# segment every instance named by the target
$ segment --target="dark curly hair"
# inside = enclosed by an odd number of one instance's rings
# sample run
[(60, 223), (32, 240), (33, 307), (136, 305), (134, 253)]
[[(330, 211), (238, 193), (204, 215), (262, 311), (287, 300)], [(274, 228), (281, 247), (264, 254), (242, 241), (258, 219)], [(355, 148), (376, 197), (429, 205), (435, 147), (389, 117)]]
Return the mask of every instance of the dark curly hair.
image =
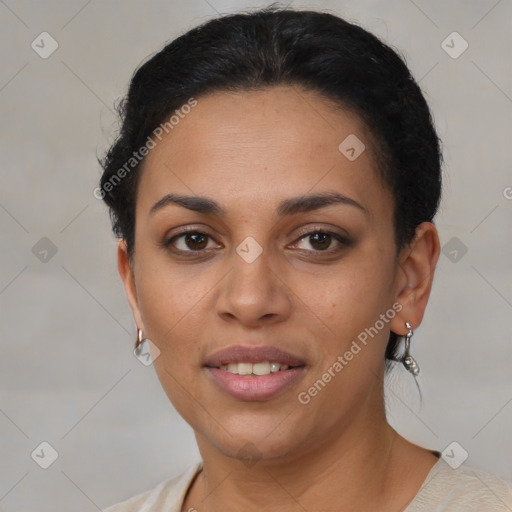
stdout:
[[(423, 222), (433, 220), (440, 202), (442, 157), (440, 144), (428, 106), (418, 85), (412, 77), (403, 57), (366, 30), (337, 16), (323, 12), (282, 9), (272, 6), (254, 12), (232, 14), (213, 19), (189, 31), (168, 44), (139, 68), (133, 76), (127, 95), (117, 106), (123, 126), (117, 139), (100, 162), (104, 171), (97, 191), (109, 208), (114, 233), (125, 240), (130, 258), (134, 256), (135, 208), (136, 191), (143, 159), (137, 151), (144, 147), (155, 129), (194, 98), (216, 91), (254, 90), (279, 85), (291, 85), (314, 91), (343, 108), (353, 111), (363, 120), (376, 143), (377, 169), (394, 196), (395, 245), (398, 251), (412, 241), (417, 226)], [(386, 351), (387, 363), (398, 360), (399, 335), (391, 332)]]

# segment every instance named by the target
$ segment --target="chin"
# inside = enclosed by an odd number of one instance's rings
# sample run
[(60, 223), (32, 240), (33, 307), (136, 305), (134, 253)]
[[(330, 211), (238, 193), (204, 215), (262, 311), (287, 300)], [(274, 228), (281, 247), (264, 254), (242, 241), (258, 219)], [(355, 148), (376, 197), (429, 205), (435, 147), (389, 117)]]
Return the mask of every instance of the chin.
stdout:
[(204, 445), (215, 448), (226, 457), (237, 459), (245, 463), (246, 459), (255, 460), (263, 460), (284, 458), (296, 452), (298, 447), (303, 445), (304, 439), (294, 422), (290, 422), (287, 413), (279, 416), (274, 414), (257, 417), (242, 414), (234, 421), (227, 418), (217, 417), (213, 425), (209, 418), (202, 426), (194, 424), (194, 420), (188, 422), (195, 431), (198, 444), (200, 449)]

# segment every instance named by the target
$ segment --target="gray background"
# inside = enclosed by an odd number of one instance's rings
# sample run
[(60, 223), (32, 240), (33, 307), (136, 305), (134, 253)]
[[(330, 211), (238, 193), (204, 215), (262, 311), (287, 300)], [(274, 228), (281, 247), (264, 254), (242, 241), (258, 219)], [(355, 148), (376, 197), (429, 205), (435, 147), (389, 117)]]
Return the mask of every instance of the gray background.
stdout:
[[(222, 0), (130, 1), (0, 1), (0, 36), (2, 60), (0, 75), (1, 140), (0, 239), (0, 335), (0, 511), (96, 511), (157, 484), (200, 460), (192, 431), (174, 410), (161, 389), (152, 367), (144, 367), (132, 353), (135, 328), (116, 268), (115, 246), (106, 209), (92, 194), (101, 173), (96, 160), (114, 139), (117, 123), (112, 106), (125, 91), (133, 69), (168, 40), (219, 13), (266, 5), (262, 2), (238, 2)], [(412, 378), (400, 367), (389, 377), (386, 388), (390, 422), (399, 432), (419, 444), (442, 451), (455, 440), (470, 454), (465, 464), (494, 473), (512, 483), (512, 457), (511, 312), (512, 195), (511, 150), (512, 74), (510, 62), (512, 1), (410, 1), (340, 1), (292, 2), (291, 6), (330, 10), (362, 25), (402, 51), (429, 100), (445, 148), (445, 195), (437, 223), (445, 253), (440, 258), (430, 304), (422, 326), (417, 330), (411, 347), (423, 371), (418, 379), (424, 396), (421, 404)], [(47, 469), (40, 468), (30, 454), (45, 440), (58, 452), (58, 459)], [(30, 46), (43, 30), (49, 32), (60, 46), (44, 60)], [(455, 60), (440, 45), (455, 30), (470, 44), (467, 50)], [(58, 251), (45, 253), (49, 246), (43, 237), (50, 239)], [(460, 40), (449, 44), (460, 50)]]

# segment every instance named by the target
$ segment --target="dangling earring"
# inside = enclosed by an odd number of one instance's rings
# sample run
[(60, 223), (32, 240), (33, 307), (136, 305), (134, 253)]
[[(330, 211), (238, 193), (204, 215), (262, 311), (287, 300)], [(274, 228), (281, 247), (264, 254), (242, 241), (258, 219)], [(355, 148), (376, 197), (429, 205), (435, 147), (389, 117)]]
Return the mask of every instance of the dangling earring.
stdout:
[(135, 342), (135, 351), (140, 350), (140, 346), (145, 340), (141, 329), (137, 328), (137, 338)]
[(419, 366), (414, 358), (410, 354), (410, 340), (413, 335), (413, 331), (409, 322), (406, 322), (406, 326), (408, 330), (407, 334), (405, 336), (405, 352), (402, 358), (402, 362), (406, 369), (412, 374), (416, 377), (420, 372)]

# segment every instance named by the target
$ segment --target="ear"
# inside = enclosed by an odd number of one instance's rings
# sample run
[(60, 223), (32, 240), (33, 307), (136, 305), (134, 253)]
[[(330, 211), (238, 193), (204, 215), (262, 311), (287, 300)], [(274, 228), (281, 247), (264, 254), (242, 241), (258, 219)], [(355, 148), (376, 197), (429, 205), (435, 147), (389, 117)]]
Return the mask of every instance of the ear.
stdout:
[(121, 278), (123, 282), (128, 301), (137, 326), (139, 328), (144, 332), (144, 328), (138, 304), (138, 298), (135, 283), (135, 277), (133, 267), (128, 254), (127, 246), (125, 240), (121, 239), (118, 244), (117, 252), (118, 270)]
[(396, 301), (402, 305), (402, 309), (397, 314), (391, 322), (390, 327), (392, 331), (399, 335), (407, 334), (406, 321), (411, 324), (412, 329), (417, 328), (421, 323), (431, 291), (435, 269), (440, 253), (440, 244), (437, 230), (431, 222), (424, 222), (417, 227), (415, 236), (412, 242), (401, 250), (399, 257), (399, 267), (396, 280)]

